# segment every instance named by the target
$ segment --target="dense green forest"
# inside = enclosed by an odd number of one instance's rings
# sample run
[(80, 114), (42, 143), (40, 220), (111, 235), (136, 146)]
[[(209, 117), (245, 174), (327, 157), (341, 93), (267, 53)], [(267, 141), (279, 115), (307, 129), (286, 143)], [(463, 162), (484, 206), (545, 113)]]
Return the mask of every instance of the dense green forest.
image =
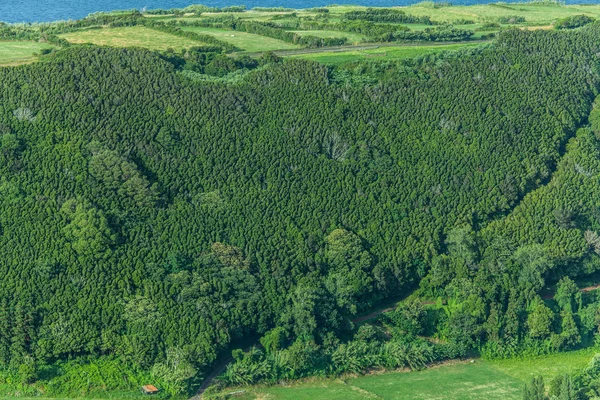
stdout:
[[(421, 368), (437, 361), (478, 353), (489, 358), (536, 355), (593, 345), (600, 325), (600, 298), (593, 292), (582, 295), (574, 280), (600, 271), (600, 174), (599, 23), (575, 20), (556, 31), (506, 30), (489, 46), (401, 61), (350, 62), (335, 68), (308, 61), (280, 58), (268, 52), (259, 58), (226, 56), (234, 48), (214, 38), (207, 46), (162, 52), (83, 45), (53, 51), (36, 64), (0, 69), (0, 328), (0, 384), (5, 392), (72, 396), (154, 382), (168, 397), (192, 392), (220, 358), (250, 339), (256, 346), (247, 351), (234, 350), (234, 361), (220, 379), (223, 384), (269, 383), (308, 376), (364, 372), (372, 368)], [(374, 324), (356, 324), (356, 317), (387, 299), (406, 296), (416, 289), (416, 295)], [(346, 16), (379, 24), (407, 19), (407, 14), (368, 10)], [(269, 24), (235, 22), (234, 30), (269, 29)], [(35, 33), (60, 44), (63, 28)], [(143, 23), (148, 27), (188, 36), (176, 26)], [(126, 16), (120, 22), (138, 24), (138, 17)], [(6, 28), (6, 36), (25, 35)]]

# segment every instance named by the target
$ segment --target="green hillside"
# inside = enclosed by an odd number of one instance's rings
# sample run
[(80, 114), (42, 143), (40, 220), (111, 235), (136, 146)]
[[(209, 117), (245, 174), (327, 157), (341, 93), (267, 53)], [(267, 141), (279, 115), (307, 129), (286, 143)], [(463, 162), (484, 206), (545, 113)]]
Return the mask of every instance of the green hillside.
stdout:
[[(377, 371), (418, 370), (446, 361), (478, 357), (476, 375), (470, 363), (407, 374), (386, 374), (352, 378), (352, 394), (396, 398), (396, 385), (412, 387), (412, 398), (424, 398), (426, 388), (439, 381), (438, 392), (474, 398), (521, 397), (524, 382), (541, 373), (551, 395), (593, 399), (600, 361), (585, 370), (580, 358), (573, 369), (558, 369), (545, 377), (544, 362), (501, 368), (503, 360), (531, 360), (595, 346), (599, 332), (600, 196), (600, 24), (593, 19), (596, 6), (576, 8), (541, 4), (521, 6), (525, 22), (506, 18), (501, 4), (473, 8), (473, 24), (496, 24), (475, 40), (475, 30), (463, 29), (465, 7), (423, 4), (404, 9), (341, 7), (296, 11), (221, 9), (197, 6), (182, 10), (96, 14), (82, 20), (30, 25), (0, 25), (0, 36), (14, 47), (13, 66), (0, 68), (0, 324), (0, 397), (139, 398), (141, 385), (157, 385), (160, 398), (184, 398), (211, 384), (210, 394), (254, 385), (272, 395), (316, 397), (322, 383), (340, 396), (349, 396), (348, 385), (335, 380)], [(275, 385), (299, 379), (314, 379), (297, 394)], [(440, 7), (456, 18), (454, 26), (442, 22)], [(365, 38), (361, 45), (346, 47), (355, 34)], [(16, 57), (31, 48), (38, 53), (27, 60)], [(551, 17), (534, 11), (546, 7)]]

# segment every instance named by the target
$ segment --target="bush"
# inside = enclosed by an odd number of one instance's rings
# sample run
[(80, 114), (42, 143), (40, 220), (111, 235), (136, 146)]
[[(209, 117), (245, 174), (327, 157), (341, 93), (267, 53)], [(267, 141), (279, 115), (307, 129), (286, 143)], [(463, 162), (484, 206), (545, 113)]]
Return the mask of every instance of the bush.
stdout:
[(584, 26), (591, 23), (595, 21), (595, 19), (586, 15), (575, 15), (577, 16), (572, 16), (561, 19), (555, 22), (554, 25), (555, 29), (561, 30), (566, 29), (573, 29)]

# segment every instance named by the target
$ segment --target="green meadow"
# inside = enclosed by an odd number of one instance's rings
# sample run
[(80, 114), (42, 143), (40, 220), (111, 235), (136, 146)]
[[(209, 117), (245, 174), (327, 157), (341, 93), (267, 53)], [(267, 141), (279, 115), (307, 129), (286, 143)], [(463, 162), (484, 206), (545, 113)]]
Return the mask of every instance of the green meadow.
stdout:
[(311, 30), (307, 31), (297, 30), (292, 31), (302, 36), (314, 36), (324, 38), (342, 38), (344, 37), (348, 39), (350, 43), (358, 43), (364, 40), (363, 36), (357, 33), (349, 32), (338, 31), (328, 30)]
[(473, 47), (481, 45), (480, 43), (463, 43), (459, 44), (421, 45), (382, 46), (375, 49), (361, 50), (353, 50), (337, 52), (322, 52), (301, 54), (290, 56), (296, 58), (308, 59), (330, 65), (337, 65), (356, 60), (366, 59), (381, 60), (394, 60), (411, 58), (428, 54), (438, 53), (444, 51), (450, 51), (468, 47)]
[(488, 361), (477, 359), (450, 363), (432, 367), (421, 371), (376, 373), (362, 376), (339, 379), (312, 379), (302, 382), (285, 385), (230, 388), (220, 392), (206, 395), (206, 399), (215, 399), (225, 394), (237, 392), (232, 398), (250, 400), (266, 399), (273, 400), (350, 400), (358, 399), (411, 400), (450, 400), (461, 399), (482, 400), (521, 399), (524, 384), (535, 375), (542, 375), (547, 382), (561, 374), (572, 373), (585, 367), (598, 349), (585, 349), (578, 351), (563, 353), (523, 360), (519, 359)]
[(182, 30), (194, 32), (200, 34), (207, 34), (213, 36), (218, 39), (234, 45), (235, 46), (245, 51), (251, 52), (255, 52), (275, 50), (280, 50), (299, 49), (300, 46), (275, 39), (255, 34), (248, 33), (217, 28), (206, 27), (184, 26)]
[(91, 43), (96, 45), (116, 47), (138, 47), (147, 48), (153, 50), (165, 50), (169, 48), (178, 49), (186, 48), (200, 45), (200, 42), (190, 39), (169, 34), (141, 26), (128, 27), (93, 29), (73, 32), (60, 35), (63, 38), (72, 43), (80, 44), (87, 43)]
[(510, 4), (504, 3), (463, 6), (456, 5), (449, 7), (434, 8), (430, 2), (424, 2), (415, 5), (401, 8), (405, 13), (420, 16), (428, 16), (435, 21), (447, 21), (451, 23), (460, 20), (472, 20), (476, 22), (495, 22), (499, 17), (523, 16), (526, 20), (524, 25), (534, 25), (538, 26), (549, 25), (555, 20), (570, 16), (585, 14), (596, 18), (600, 17), (600, 5), (573, 5), (565, 6), (554, 4), (522, 4), (516, 3)]
[(54, 46), (44, 43), (24, 41), (0, 41), (0, 66), (7, 66), (28, 63), (36, 60), (37, 56), (33, 53), (39, 53), (41, 50), (54, 48)]

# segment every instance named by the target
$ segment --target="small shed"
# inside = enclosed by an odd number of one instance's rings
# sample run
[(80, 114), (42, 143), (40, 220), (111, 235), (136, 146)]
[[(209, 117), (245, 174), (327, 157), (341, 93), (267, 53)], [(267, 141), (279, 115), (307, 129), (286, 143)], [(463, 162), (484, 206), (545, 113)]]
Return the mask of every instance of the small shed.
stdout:
[(159, 392), (158, 388), (157, 388), (153, 385), (145, 385), (141, 387), (142, 394), (143, 393), (149, 395), (155, 394)]

